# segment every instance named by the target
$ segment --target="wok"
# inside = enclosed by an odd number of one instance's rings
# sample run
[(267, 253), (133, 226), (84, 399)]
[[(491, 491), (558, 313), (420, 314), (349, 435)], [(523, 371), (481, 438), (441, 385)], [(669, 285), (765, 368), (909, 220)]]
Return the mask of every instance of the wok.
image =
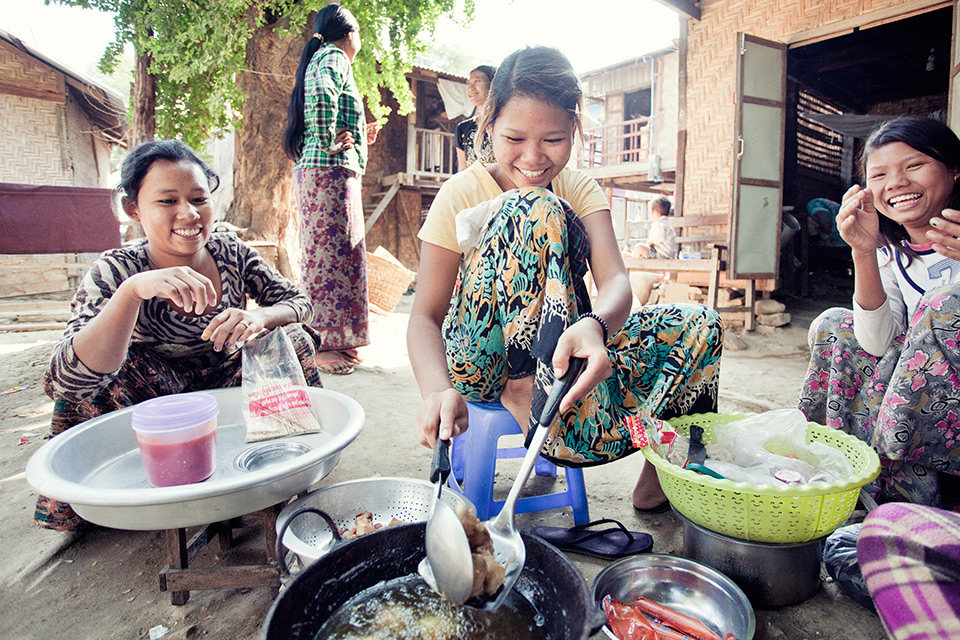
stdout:
[[(425, 522), (383, 529), (340, 545), (311, 564), (292, 581), (275, 601), (267, 615), (260, 640), (314, 640), (319, 629), (336, 610), (357, 593), (380, 582), (416, 573), (418, 564), (425, 555)], [(607, 619), (592, 600), (584, 578), (573, 564), (556, 548), (537, 537), (522, 533), (527, 552), (526, 562), (515, 587), (544, 618), (544, 630), (550, 640), (584, 640), (602, 627)]]

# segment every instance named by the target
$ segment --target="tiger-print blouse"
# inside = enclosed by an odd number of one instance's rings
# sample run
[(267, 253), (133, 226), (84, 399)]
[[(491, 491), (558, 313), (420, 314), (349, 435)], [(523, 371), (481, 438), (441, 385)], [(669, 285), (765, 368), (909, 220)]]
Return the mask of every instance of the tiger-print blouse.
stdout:
[[(213, 233), (206, 245), (218, 265), (222, 283), (222, 295), (217, 308), (202, 316), (193, 317), (180, 314), (163, 299), (155, 298), (142, 302), (130, 344), (186, 368), (208, 368), (231, 354), (230, 348), (214, 353), (213, 343), (199, 337), (213, 317), (227, 308), (246, 308), (248, 296), (262, 307), (283, 304), (293, 307), (299, 322), (309, 321), (313, 314), (311, 301), (296, 286), (265, 262), (255, 250), (242, 242), (233, 233)], [(73, 337), (102, 310), (122, 282), (133, 275), (150, 270), (145, 239), (131, 246), (107, 251), (100, 256), (85, 275), (72, 303), (72, 315), (60, 341), (55, 347), (51, 363), (51, 373), (57, 396), (65, 399), (93, 397), (110, 384), (116, 372), (103, 374), (88, 369), (77, 357), (73, 349)]]

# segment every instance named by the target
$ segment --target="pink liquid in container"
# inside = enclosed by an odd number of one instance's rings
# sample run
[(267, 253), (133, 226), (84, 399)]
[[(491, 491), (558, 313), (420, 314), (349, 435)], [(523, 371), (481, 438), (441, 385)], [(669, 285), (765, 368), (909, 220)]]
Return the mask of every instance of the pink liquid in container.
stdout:
[(148, 482), (155, 487), (189, 484), (203, 481), (212, 475), (216, 466), (216, 441), (218, 406), (215, 396), (202, 393), (174, 394), (152, 399), (136, 405), (133, 410), (132, 426), (136, 434)]

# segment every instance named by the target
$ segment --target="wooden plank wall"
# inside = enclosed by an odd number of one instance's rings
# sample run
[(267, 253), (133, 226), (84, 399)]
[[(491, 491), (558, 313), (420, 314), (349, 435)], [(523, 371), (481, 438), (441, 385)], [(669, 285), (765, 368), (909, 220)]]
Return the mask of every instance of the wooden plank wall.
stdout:
[(408, 269), (415, 272), (419, 267), (419, 241), (416, 236), (419, 230), (423, 199), (421, 190), (416, 187), (402, 187), (367, 234), (366, 241), (367, 251), (372, 252), (379, 246), (383, 246)]
[(100, 253), (86, 253), (34, 254), (0, 254), (0, 299), (43, 294), (70, 292), (75, 291), (82, 276)]

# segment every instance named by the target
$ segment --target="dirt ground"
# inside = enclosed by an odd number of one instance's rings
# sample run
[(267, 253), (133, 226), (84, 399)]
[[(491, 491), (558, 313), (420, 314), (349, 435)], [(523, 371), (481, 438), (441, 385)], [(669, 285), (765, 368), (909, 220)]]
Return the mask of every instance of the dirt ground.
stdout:
[[(24, 468), (30, 456), (44, 443), (52, 406), (39, 384), (58, 331), (0, 333), (0, 390), (26, 388), (0, 396), (0, 536), (6, 549), (0, 569), (0, 638), (66, 640), (149, 637), (151, 628), (162, 626), (170, 631), (166, 638), (256, 639), (275, 594), (269, 588), (194, 591), (185, 606), (171, 606), (169, 594), (159, 591), (158, 573), (165, 563), (163, 532), (126, 531), (94, 527), (82, 533), (61, 533), (38, 529), (31, 520), (36, 496), (25, 480)], [(415, 442), (411, 425), (420, 399), (406, 354), (404, 335), (412, 295), (404, 297), (394, 314), (373, 318), (373, 345), (363, 351), (366, 360), (352, 376), (325, 376), (325, 387), (355, 397), (365, 409), (366, 424), (358, 440), (345, 450), (338, 465), (318, 486), (375, 475), (426, 478), (431, 454)], [(835, 302), (849, 304), (847, 299), (815, 294), (813, 298), (786, 300), (792, 323), (769, 333), (729, 334), (722, 363), (720, 411), (759, 411), (794, 406), (807, 364), (806, 327), (819, 311)], [(757, 640), (816, 639), (875, 640), (885, 637), (879, 619), (842, 594), (823, 572), (820, 592), (802, 604), (777, 610), (757, 610)], [(671, 513), (644, 517), (632, 510), (629, 496), (644, 459), (638, 454), (609, 465), (584, 470), (591, 518), (616, 518), (633, 530), (651, 533), (655, 552), (680, 555), (682, 548), (681, 524)], [(262, 531), (253, 527), (239, 532), (236, 548), (223, 553), (213, 544), (198, 557), (196, 566), (263, 562)], [(524, 529), (541, 524), (572, 526), (570, 509), (518, 515), (518, 525)], [(589, 585), (607, 562), (574, 554), (570, 556)], [(513, 477), (508, 466), (503, 474), (498, 473), (498, 487), (505, 492)], [(545, 481), (536, 477), (528, 490)]]

